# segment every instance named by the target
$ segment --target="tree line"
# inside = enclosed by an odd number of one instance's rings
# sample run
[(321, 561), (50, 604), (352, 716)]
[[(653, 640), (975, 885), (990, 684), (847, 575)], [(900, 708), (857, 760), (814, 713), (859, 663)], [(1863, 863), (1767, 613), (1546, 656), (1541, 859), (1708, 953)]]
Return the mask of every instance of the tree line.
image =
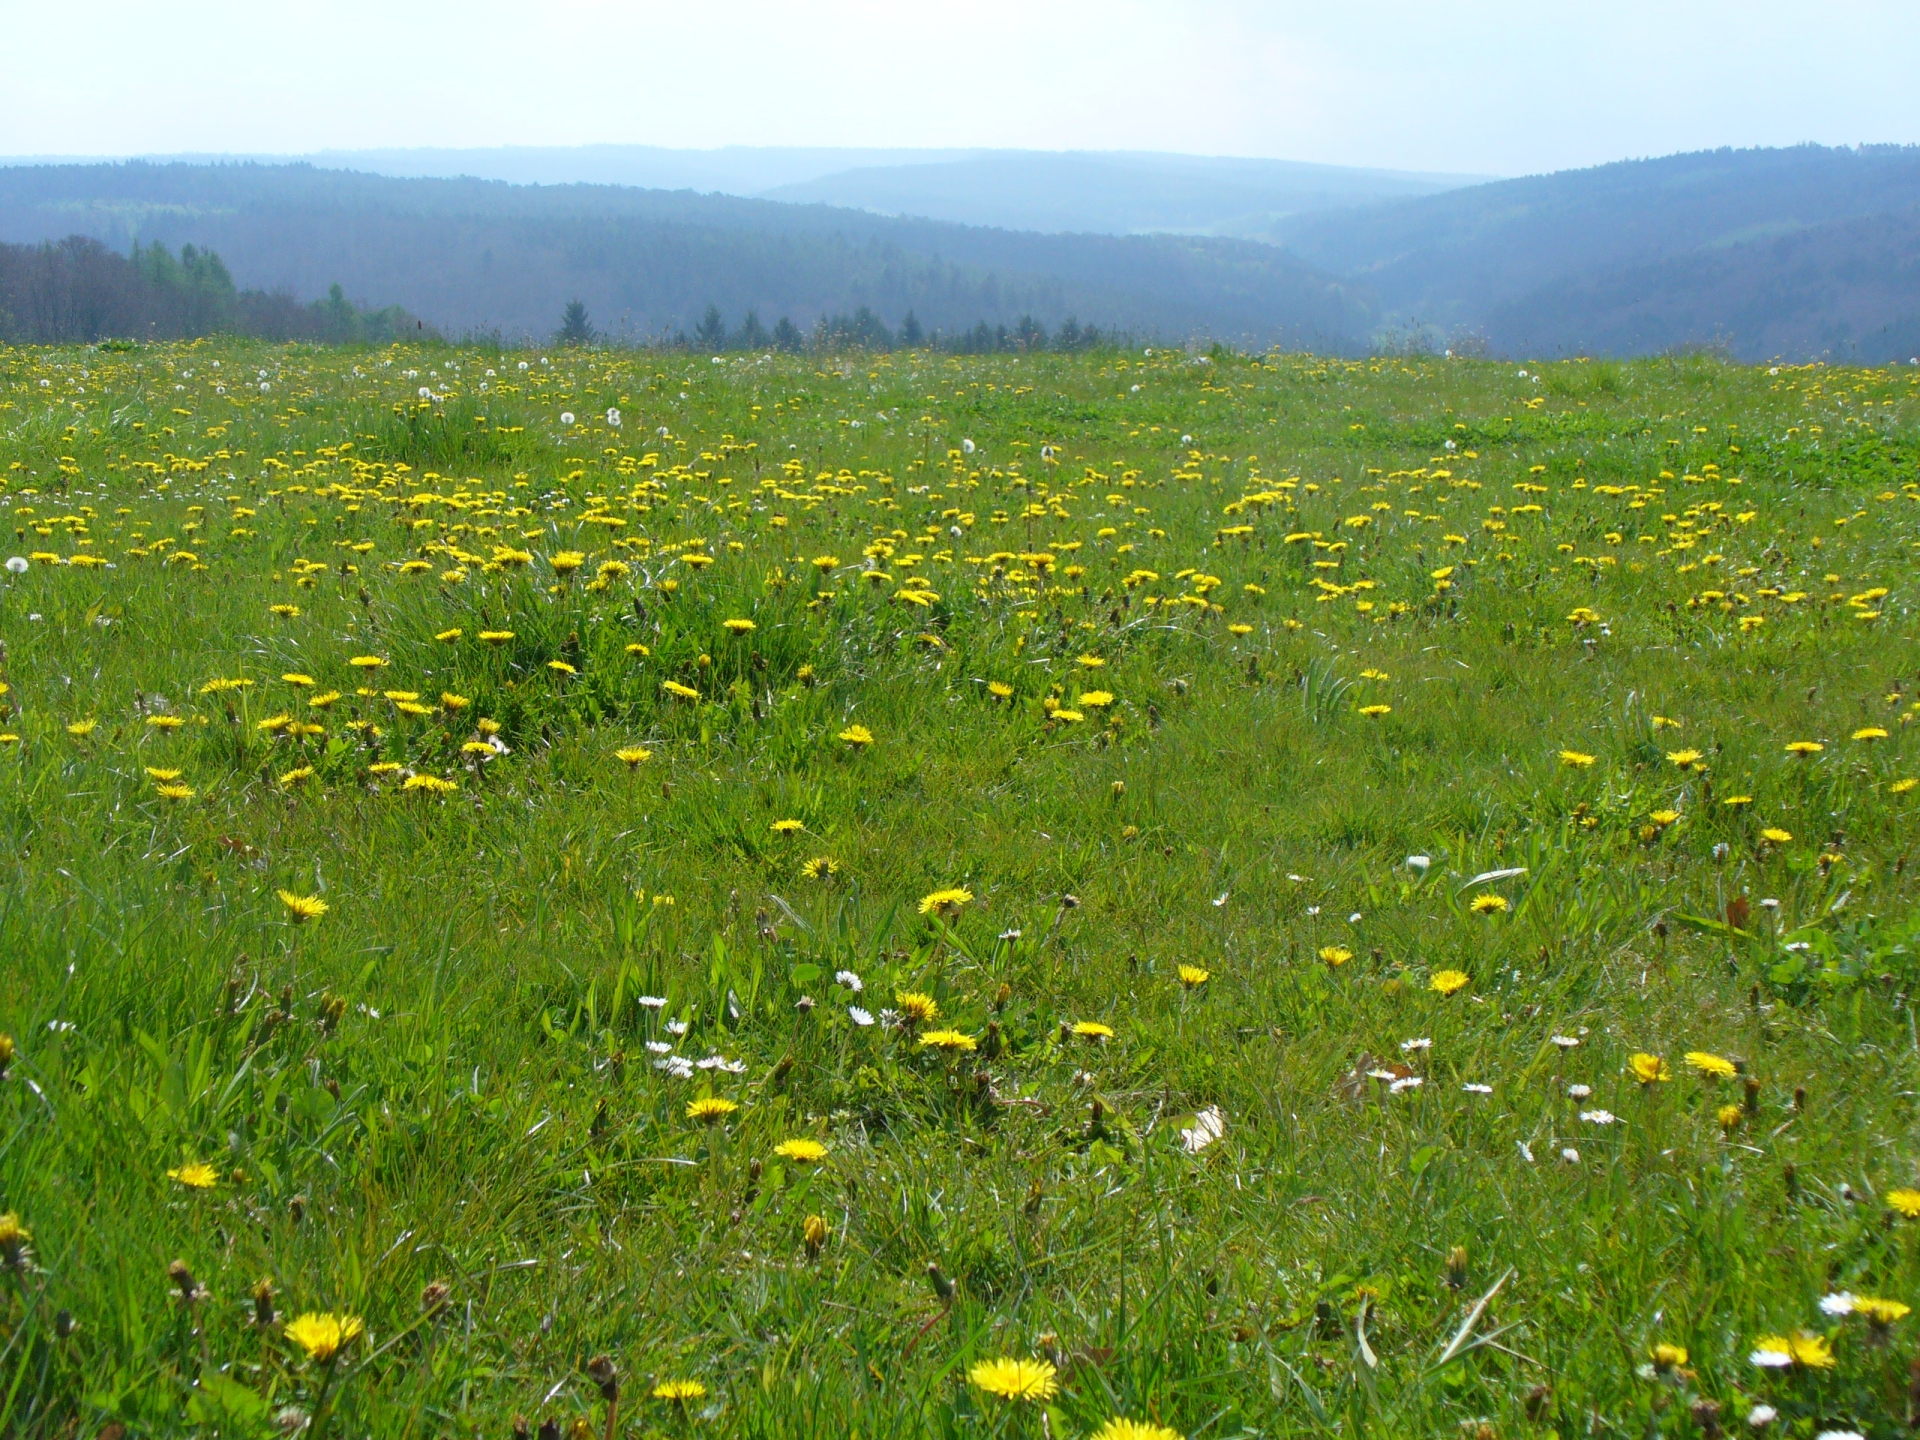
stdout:
[(380, 343), (406, 335), (423, 336), (424, 325), (397, 306), (374, 310), (357, 308), (334, 283), (325, 299), (304, 303), (287, 293), (238, 288), (219, 254), (184, 243), (176, 255), (161, 244), (135, 245), (125, 256), (92, 238), (76, 235), (38, 245), (0, 244), (0, 341), (15, 343), (91, 343), (109, 339), (185, 339), (220, 333), (274, 340), (307, 340), (331, 343)]
[[(717, 304), (710, 304), (692, 332), (677, 329), (658, 343), (667, 348), (713, 353), (731, 351), (828, 352), (852, 349), (874, 351), (927, 348), (958, 354), (1073, 352), (1129, 343), (1127, 336), (1067, 316), (1053, 332), (1031, 314), (1024, 315), (1011, 327), (980, 320), (970, 329), (927, 329), (909, 308), (896, 330), (866, 305), (859, 306), (850, 314), (825, 314), (807, 331), (783, 315), (770, 330), (750, 308), (737, 326), (730, 327)], [(584, 302), (576, 298), (566, 306), (556, 338), (561, 344), (586, 345), (599, 340)]]

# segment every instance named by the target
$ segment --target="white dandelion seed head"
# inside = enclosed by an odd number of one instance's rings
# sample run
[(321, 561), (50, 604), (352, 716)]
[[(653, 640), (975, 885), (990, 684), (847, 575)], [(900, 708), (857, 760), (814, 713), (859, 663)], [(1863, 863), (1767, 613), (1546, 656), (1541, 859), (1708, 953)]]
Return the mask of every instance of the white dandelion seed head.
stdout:
[(6, 569), (13, 574), (23, 574), (29, 569), (29, 562), (25, 557), (17, 556), (10, 556), (5, 563)]
[(562, 427), (571, 427), (575, 422), (575, 415), (571, 412), (562, 412), (559, 418), (559, 422)]
[(1589, 1085), (1577, 1083), (1568, 1086), (1567, 1092), (1570, 1097), (1577, 1099), (1589, 1098), (1592, 1092)]
[(1564, 1147), (1560, 1153), (1562, 1162), (1571, 1165), (1576, 1165), (1580, 1163), (1580, 1155), (1577, 1149), (1572, 1147)]
[(1571, 1036), (1561, 1035), (1554, 1035), (1551, 1043), (1563, 1049), (1575, 1048), (1581, 1043), (1579, 1039)]

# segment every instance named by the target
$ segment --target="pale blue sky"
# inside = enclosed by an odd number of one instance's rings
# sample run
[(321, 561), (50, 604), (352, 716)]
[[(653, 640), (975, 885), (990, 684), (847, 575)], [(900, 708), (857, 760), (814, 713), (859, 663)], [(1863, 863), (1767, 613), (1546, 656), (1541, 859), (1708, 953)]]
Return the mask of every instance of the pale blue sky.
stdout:
[(303, 151), (373, 146), (634, 143), (689, 147), (750, 144), (1156, 149), (1508, 175), (1709, 146), (1920, 141), (1920, 5), (1910, 0), (1614, 0), (1610, 3), (1408, 0), (940, 0), (557, 0), (264, 0), (83, 0), (76, 5), (0, 0), (0, 155)]

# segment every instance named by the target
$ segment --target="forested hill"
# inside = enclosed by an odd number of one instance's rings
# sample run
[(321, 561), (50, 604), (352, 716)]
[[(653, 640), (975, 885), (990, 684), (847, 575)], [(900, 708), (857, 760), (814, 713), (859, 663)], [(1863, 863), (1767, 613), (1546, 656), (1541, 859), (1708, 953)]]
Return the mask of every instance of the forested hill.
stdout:
[(1286, 224), (1275, 237), (1308, 262), (1373, 294), (1383, 327), (1424, 327), (1439, 337), (1477, 335), (1502, 354), (1647, 353), (1682, 345), (1718, 343), (1745, 358), (1826, 356), (1875, 361), (1909, 357), (1920, 322), (1920, 270), (1914, 246), (1920, 231), (1920, 147), (1801, 147), (1686, 154), (1501, 182)]
[(317, 298), (336, 280), (351, 297), (399, 305), (446, 333), (495, 330), (508, 337), (551, 334), (566, 303), (578, 297), (601, 333), (638, 340), (693, 329), (712, 305), (733, 324), (751, 312), (767, 327), (787, 317), (801, 328), (864, 308), (892, 327), (912, 313), (921, 328), (951, 332), (1033, 318), (1050, 327), (1068, 319), (1140, 335), (1209, 336), (1236, 343), (1346, 349), (1364, 343), (1371, 317), (1363, 300), (1293, 256), (1256, 242), (1165, 236), (1043, 235), (720, 196), (587, 185), (535, 187), (474, 180), (398, 179), (296, 166), (133, 164), (0, 168), (0, 239), (38, 241), (78, 232), (124, 248), (136, 240), (215, 249), (243, 285)]

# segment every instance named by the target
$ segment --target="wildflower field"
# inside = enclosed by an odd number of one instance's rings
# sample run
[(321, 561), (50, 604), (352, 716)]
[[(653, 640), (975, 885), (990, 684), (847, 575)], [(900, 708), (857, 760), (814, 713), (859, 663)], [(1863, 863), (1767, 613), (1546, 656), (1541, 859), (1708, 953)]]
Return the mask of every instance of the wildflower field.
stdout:
[(441, 346), (350, 350), (209, 343), (0, 352), (0, 839), (0, 1434), (74, 1436), (1018, 1436), (1903, 1434), (1920, 1393), (1920, 1051), (1914, 1009), (1920, 459), (1914, 373), (1663, 360), (1621, 365), (1108, 350), (1079, 356), (733, 356)]

